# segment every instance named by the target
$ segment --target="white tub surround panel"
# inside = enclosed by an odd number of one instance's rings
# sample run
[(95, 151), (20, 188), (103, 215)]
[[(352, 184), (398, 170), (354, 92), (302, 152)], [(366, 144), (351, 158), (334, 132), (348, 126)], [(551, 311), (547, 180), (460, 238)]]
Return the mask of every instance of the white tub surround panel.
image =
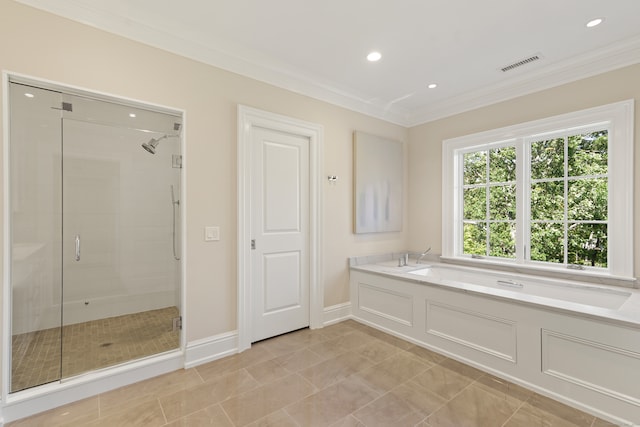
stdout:
[[(640, 425), (640, 290), (560, 281), (532, 276), (496, 273), (472, 268), (456, 267), (428, 261), (432, 267), (428, 270), (422, 265), (397, 266), (396, 253), (388, 257), (370, 257), (351, 260), (350, 288), (353, 318), (362, 322), (459, 360), (620, 425)], [(576, 294), (577, 302), (571, 301), (571, 294)]]

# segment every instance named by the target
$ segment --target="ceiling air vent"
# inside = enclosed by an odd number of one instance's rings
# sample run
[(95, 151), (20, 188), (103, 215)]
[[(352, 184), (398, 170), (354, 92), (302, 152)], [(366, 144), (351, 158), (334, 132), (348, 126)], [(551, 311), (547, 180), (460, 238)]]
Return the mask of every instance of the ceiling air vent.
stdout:
[(502, 68), (501, 69), (502, 72), (506, 72), (522, 66), (536, 61), (542, 58), (540, 54), (537, 54), (532, 56), (514, 63), (513, 63)]

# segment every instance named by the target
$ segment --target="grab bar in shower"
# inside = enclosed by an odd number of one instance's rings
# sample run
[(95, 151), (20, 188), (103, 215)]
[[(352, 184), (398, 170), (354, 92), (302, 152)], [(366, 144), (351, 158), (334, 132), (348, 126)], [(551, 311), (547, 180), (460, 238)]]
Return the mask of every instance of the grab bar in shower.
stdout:
[(510, 280), (497, 280), (496, 282), (498, 285), (516, 288), (523, 288), (524, 285), (521, 283)]
[(76, 261), (80, 261), (81, 255), (80, 247), (81, 247), (80, 239), (80, 235), (79, 234), (75, 236), (75, 259)]

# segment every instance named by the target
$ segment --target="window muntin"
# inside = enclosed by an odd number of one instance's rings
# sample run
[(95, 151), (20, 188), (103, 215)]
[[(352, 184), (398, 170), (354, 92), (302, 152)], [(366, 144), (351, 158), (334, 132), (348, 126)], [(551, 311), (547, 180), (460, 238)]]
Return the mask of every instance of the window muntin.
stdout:
[[(633, 277), (633, 146), (634, 102), (631, 100), (443, 141), (443, 225), (442, 256), (485, 264), (500, 263), (528, 265), (532, 268), (556, 270), (577, 263), (584, 267), (585, 273), (593, 272), (624, 279)], [(491, 149), (515, 146), (515, 183), (499, 177), (500, 169), (491, 169)], [(513, 194), (504, 185), (515, 185), (516, 211), (499, 209), (506, 193)], [(583, 195), (595, 195), (596, 203), (607, 209), (594, 209), (591, 199)], [(491, 191), (494, 186), (494, 204), (491, 203)], [(515, 245), (515, 257), (510, 253)], [(510, 237), (496, 240), (501, 235)], [(606, 149), (602, 148), (606, 138)]]
[(471, 151), (463, 154), (463, 238), (462, 253), (469, 255), (494, 256), (508, 258), (515, 258), (516, 184), (516, 152), (514, 146), (503, 146), (476, 151)]
[(550, 139), (534, 140), (528, 143), (528, 163), (530, 167), (529, 186), (529, 245), (530, 250), (528, 260), (567, 265), (571, 264), (606, 269), (608, 265), (607, 239), (608, 235), (608, 129), (598, 129), (594, 131), (582, 132), (568, 131), (564, 136)]

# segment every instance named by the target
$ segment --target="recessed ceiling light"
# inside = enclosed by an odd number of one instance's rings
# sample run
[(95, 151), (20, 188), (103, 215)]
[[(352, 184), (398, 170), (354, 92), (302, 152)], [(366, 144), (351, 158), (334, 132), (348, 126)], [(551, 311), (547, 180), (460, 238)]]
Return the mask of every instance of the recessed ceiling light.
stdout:
[(371, 62), (375, 62), (379, 60), (380, 60), (382, 55), (378, 52), (377, 51), (373, 51), (367, 55), (367, 60)]
[(429, 84), (428, 87), (429, 89), (433, 89), (437, 87), (437, 84), (433, 83)]
[(603, 22), (603, 18), (597, 18), (588, 22), (586, 25), (589, 28), (595, 27)]
[(30, 93), (25, 93), (24, 95), (29, 98), (34, 98), (34, 94)]
[(134, 118), (136, 117), (136, 114), (135, 113), (131, 113), (130, 112), (129, 117)]

